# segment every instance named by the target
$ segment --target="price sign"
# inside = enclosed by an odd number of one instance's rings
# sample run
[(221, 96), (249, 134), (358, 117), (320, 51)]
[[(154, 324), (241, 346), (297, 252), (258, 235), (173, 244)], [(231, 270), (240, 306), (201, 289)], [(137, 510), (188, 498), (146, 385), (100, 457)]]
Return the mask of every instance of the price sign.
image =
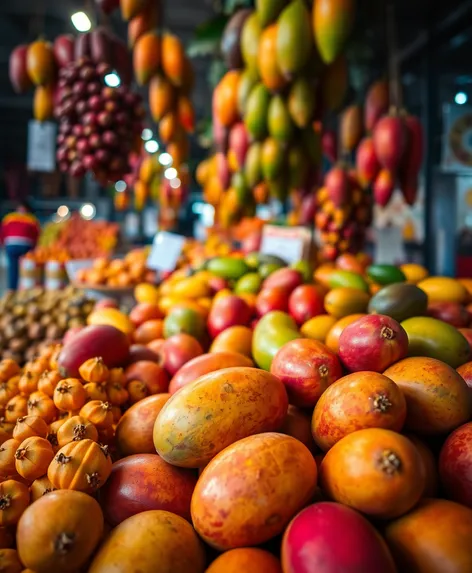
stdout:
[(161, 271), (171, 271), (175, 269), (186, 239), (182, 236), (167, 232), (159, 232), (154, 239), (151, 251), (147, 261), (148, 268)]
[(27, 162), (28, 169), (31, 171), (46, 172), (50, 173), (56, 171), (56, 125), (51, 122), (39, 122), (34, 120), (29, 122), (28, 127), (28, 139)]
[(281, 258), (290, 264), (308, 258), (310, 254), (312, 239), (311, 231), (307, 228), (303, 227), (283, 227), (272, 225), (265, 225), (263, 231), (263, 236), (260, 251), (265, 254), (275, 255)]

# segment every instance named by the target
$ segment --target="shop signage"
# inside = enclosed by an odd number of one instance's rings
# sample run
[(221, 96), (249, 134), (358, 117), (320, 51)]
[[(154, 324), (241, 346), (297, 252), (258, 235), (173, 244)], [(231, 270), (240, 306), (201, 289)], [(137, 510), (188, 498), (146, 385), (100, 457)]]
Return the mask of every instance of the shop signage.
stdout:
[(312, 231), (306, 227), (285, 227), (273, 225), (265, 225), (263, 229), (263, 233), (260, 251), (265, 254), (275, 255), (281, 258), (290, 264), (302, 260), (309, 258), (312, 245)]
[(40, 122), (33, 120), (28, 123), (28, 139), (27, 162), (28, 169), (32, 171), (52, 173), (56, 170), (56, 125), (51, 122)]
[(159, 232), (154, 239), (150, 254), (147, 261), (148, 268), (160, 271), (171, 271), (175, 269), (186, 239), (182, 236), (167, 232)]

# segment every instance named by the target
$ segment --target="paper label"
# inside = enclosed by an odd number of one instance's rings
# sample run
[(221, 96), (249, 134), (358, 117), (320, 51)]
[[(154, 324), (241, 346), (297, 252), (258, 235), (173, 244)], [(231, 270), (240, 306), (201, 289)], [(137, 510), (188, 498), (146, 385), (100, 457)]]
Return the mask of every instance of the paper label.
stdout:
[(28, 125), (28, 139), (27, 164), (29, 171), (34, 171), (51, 173), (56, 170), (56, 125), (51, 122), (40, 122), (32, 120)]
[(264, 226), (260, 252), (265, 254), (278, 256), (290, 264), (300, 261), (309, 256), (311, 243), (311, 234), (310, 230), (304, 227), (281, 227), (273, 225)]
[(147, 261), (148, 268), (161, 271), (171, 271), (175, 269), (186, 239), (182, 236), (167, 232), (159, 232), (154, 239), (151, 251)]

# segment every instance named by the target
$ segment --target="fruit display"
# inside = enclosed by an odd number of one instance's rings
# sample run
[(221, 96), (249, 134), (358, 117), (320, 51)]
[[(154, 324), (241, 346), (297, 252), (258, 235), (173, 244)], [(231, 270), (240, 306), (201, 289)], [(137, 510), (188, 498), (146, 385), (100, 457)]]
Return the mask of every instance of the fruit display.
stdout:
[(9, 292), (0, 299), (0, 318), (1, 322), (0, 347), (0, 357), (13, 359), (21, 365), (26, 361), (31, 359), (41, 348), (60, 341), (68, 329), (85, 326), (87, 317), (93, 309), (93, 302), (86, 297), (83, 293), (73, 288), (69, 287), (61, 291), (53, 291), (47, 292), (39, 288), (28, 291)]
[(26, 257), (42, 264), (50, 260), (61, 262), (76, 259), (90, 259), (107, 256), (116, 248), (118, 241), (119, 225), (104, 221), (94, 220), (88, 221), (74, 214), (68, 220), (50, 223), (43, 227), (37, 247), (28, 253)]
[(83, 177), (89, 170), (102, 185), (122, 179), (130, 171), (129, 158), (131, 152), (136, 146), (141, 134), (143, 126), (142, 121), (145, 114), (141, 97), (124, 85), (115, 88), (106, 86), (105, 77), (114, 69), (105, 61), (97, 65), (91, 58), (81, 57), (60, 71), (58, 103), (56, 109), (56, 115), (59, 121), (59, 128), (57, 157), (60, 169), (78, 178)]
[[(127, 315), (110, 300), (95, 303), (83, 327), (69, 321), (62, 345), (39, 345), (22, 367), (11, 353), (0, 361), (0, 473), (0, 498), (11, 502), (0, 509), (1, 556), (36, 571), (130, 571), (139, 558), (140, 571), (214, 572), (236, 570), (302, 573), (321, 562), (331, 571), (416, 572), (470, 571), (472, 562), (468, 544), (472, 527), (470, 428), (472, 423), (472, 348), (465, 335), (472, 324), (469, 306), (472, 294), (470, 282), (431, 276), (419, 265), (375, 265), (364, 255), (345, 254), (312, 270), (307, 263), (288, 266), (278, 257), (229, 251), (219, 255), (189, 241), (186, 260), (158, 286), (142, 283), (135, 287), (136, 304)], [(74, 306), (61, 302), (57, 321)], [(19, 315), (18, 304), (8, 307), (11, 316)], [(340, 533), (348, 549), (338, 552)], [(68, 512), (54, 510), (66, 503)], [(57, 540), (45, 546), (44, 539)]]

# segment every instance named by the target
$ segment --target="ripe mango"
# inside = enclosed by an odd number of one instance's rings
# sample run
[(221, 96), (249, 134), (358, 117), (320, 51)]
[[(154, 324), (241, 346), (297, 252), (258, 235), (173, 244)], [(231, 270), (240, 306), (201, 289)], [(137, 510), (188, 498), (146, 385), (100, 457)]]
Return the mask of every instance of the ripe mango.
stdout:
[(304, 0), (293, 0), (283, 11), (280, 16), (278, 21), (277, 40), (277, 59), (279, 67), (283, 75), (289, 79), (303, 70), (307, 63), (312, 52), (312, 43), (311, 29), (309, 20), (310, 16), (306, 7)]
[(258, 83), (251, 92), (247, 100), (246, 106), (245, 125), (250, 135), (253, 139), (260, 140), (266, 136), (267, 132), (267, 118), (270, 101), (270, 95), (268, 90), (262, 83)]
[(287, 142), (292, 139), (294, 132), (294, 126), (286, 105), (286, 103), (283, 97), (279, 95), (276, 95), (272, 97), (268, 110), (268, 129), (270, 137), (283, 142)]

